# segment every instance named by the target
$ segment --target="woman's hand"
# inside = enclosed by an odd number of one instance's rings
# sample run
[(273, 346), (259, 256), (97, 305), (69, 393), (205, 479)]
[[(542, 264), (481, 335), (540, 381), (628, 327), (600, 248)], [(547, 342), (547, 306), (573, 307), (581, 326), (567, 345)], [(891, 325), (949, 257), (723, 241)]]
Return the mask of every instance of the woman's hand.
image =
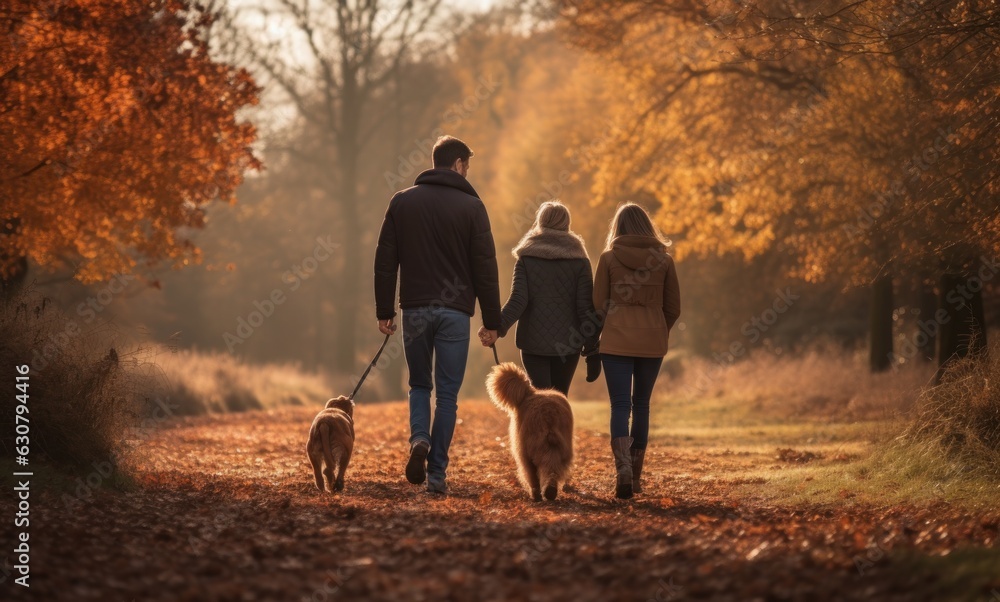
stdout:
[(599, 353), (593, 353), (585, 358), (587, 371), (586, 382), (595, 382), (601, 373), (601, 357)]

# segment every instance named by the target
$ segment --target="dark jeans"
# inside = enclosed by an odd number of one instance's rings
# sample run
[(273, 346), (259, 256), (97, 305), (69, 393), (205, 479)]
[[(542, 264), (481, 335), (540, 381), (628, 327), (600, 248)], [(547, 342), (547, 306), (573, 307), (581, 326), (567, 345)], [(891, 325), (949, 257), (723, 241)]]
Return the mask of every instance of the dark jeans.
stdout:
[(569, 388), (580, 358), (579, 354), (572, 354), (568, 356), (547, 356), (533, 354), (521, 351), (522, 363), (534, 388), (539, 389), (555, 389), (568, 396)]
[[(448, 453), (455, 428), (457, 411), (457, 397), (464, 378), (468, 354), (470, 334), (470, 316), (460, 311), (448, 308), (430, 307), (403, 310), (403, 344), (409, 374), (410, 444), (420, 439), (431, 444), (427, 460), (427, 474), (444, 479), (449, 460)], [(433, 426), (431, 422), (430, 396), (435, 385), (437, 389)]]
[[(611, 403), (611, 415), (610, 426), (612, 438), (632, 436), (633, 440), (632, 449), (645, 449), (648, 442), (650, 399), (662, 362), (663, 358), (646, 358), (601, 354), (602, 363)], [(629, 421), (630, 413), (632, 420), (631, 434), (629, 430)]]

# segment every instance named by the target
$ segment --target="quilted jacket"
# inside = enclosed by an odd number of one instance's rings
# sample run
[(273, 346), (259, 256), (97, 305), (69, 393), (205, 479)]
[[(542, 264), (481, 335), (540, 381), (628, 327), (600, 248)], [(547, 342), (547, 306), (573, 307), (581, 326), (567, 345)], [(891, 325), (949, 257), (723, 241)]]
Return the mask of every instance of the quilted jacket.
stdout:
[(596, 313), (592, 304), (593, 284), (591, 265), (582, 241), (575, 233), (559, 230), (542, 228), (525, 239), (514, 252), (516, 259), (511, 295), (502, 309), (500, 336), (505, 336), (511, 327), (517, 322), (516, 346), (524, 352), (548, 356), (567, 356), (595, 350), (600, 333)]

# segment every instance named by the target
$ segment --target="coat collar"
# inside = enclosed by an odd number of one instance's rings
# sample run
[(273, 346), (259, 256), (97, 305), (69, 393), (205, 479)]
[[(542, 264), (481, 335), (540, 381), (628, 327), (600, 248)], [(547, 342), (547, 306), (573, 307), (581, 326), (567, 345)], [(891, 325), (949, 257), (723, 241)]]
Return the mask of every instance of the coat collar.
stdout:
[(466, 178), (454, 171), (447, 169), (430, 169), (422, 172), (418, 175), (414, 183), (416, 185), (435, 185), (446, 186), (457, 189), (476, 198), (480, 198), (478, 194)]
[(512, 251), (512, 255), (516, 258), (527, 257), (536, 257), (544, 259), (589, 259), (583, 239), (574, 232), (545, 228), (531, 230), (526, 234)]

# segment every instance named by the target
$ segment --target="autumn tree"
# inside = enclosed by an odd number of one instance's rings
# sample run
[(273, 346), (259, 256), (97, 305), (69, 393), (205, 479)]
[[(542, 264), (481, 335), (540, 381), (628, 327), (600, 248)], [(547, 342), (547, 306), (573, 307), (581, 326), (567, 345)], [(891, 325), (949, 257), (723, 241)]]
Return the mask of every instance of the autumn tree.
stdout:
[[(749, 259), (772, 248), (788, 253), (788, 273), (812, 280), (841, 280), (848, 284), (872, 284), (872, 369), (888, 368), (892, 347), (893, 278), (901, 272), (933, 273), (941, 262), (965, 266), (976, 253), (996, 249), (995, 202), (992, 150), (984, 142), (997, 124), (986, 105), (996, 101), (994, 66), (996, 46), (991, 40), (990, 8), (931, 2), (898, 14), (888, 2), (827, 3), (819, 10), (804, 3), (694, 3), (664, 0), (651, 2), (562, 2), (562, 10), (579, 43), (608, 57), (630, 73), (628, 93), (619, 112), (626, 126), (623, 142), (635, 150), (634, 161), (600, 163), (599, 194), (643, 194), (669, 200), (659, 214), (664, 222), (682, 225), (685, 251), (701, 254), (739, 252)], [(965, 225), (957, 228), (942, 227), (942, 222)], [(953, 288), (942, 284), (941, 295)]]
[(935, 0), (902, 6), (885, 0), (830, 3), (819, 9), (758, 3), (747, 5), (742, 21), (769, 29), (767, 52), (783, 44), (788, 54), (809, 54), (815, 64), (834, 62), (838, 64), (874, 64), (903, 82), (905, 88), (894, 104), (907, 106), (906, 117), (895, 137), (907, 143), (898, 152), (907, 158), (906, 178), (894, 193), (898, 200), (872, 218), (880, 227), (870, 229), (866, 242), (871, 246), (873, 237), (889, 238), (890, 259), (922, 274), (938, 274), (939, 311), (927, 319), (938, 332), (938, 358), (942, 369), (955, 358), (984, 352), (986, 331), (982, 295), (985, 282), (996, 272), (994, 259), (1000, 249), (1000, 228), (997, 223), (999, 151), (995, 143), (1000, 105), (1000, 45), (996, 35), (1000, 26), (1000, 11), (994, 3)]
[(336, 278), (345, 285), (337, 288), (336, 315), (336, 365), (343, 370), (354, 365), (357, 342), (357, 326), (362, 315), (360, 305), (362, 285), (370, 272), (371, 250), (363, 245), (362, 166), (370, 143), (379, 136), (387, 135), (386, 127), (392, 122), (392, 105), (383, 103), (379, 111), (374, 110), (376, 100), (392, 95), (397, 74), (408, 67), (414, 57), (444, 49), (443, 38), (432, 32), (442, 17), (441, 0), (427, 0), (393, 3), (373, 1), (283, 0), (267, 5), (246, 5), (234, 2), (229, 5), (228, 39), (222, 41), (239, 61), (245, 61), (268, 89), (280, 93), (314, 138), (309, 149), (288, 149), (298, 161), (313, 163), (326, 179), (322, 187), (328, 204), (336, 210), (318, 218), (337, 222), (336, 237), (341, 246), (341, 267)]
[(246, 170), (260, 167), (251, 149), (255, 128), (238, 118), (238, 111), (257, 102), (257, 89), (247, 72), (211, 58), (204, 35), (214, 15), (185, 0), (42, 0), (11, 0), (0, 7), (0, 26), (5, 42), (0, 46), (0, 177), (4, 183), (0, 197), (0, 258), (5, 289), (24, 280), (29, 260), (49, 270), (68, 265), (81, 282), (97, 281), (116, 273), (141, 271), (164, 262), (177, 265), (197, 260), (197, 249), (189, 242), (189, 229), (202, 227), (205, 204), (217, 199), (231, 199)]

